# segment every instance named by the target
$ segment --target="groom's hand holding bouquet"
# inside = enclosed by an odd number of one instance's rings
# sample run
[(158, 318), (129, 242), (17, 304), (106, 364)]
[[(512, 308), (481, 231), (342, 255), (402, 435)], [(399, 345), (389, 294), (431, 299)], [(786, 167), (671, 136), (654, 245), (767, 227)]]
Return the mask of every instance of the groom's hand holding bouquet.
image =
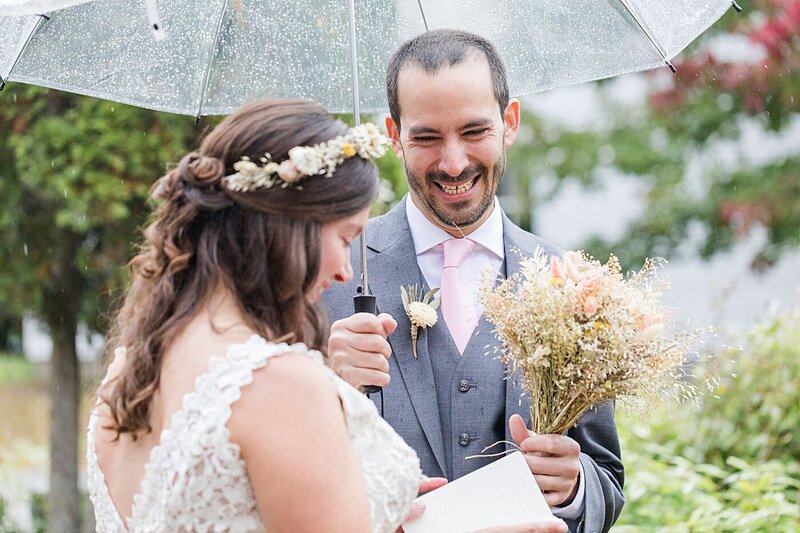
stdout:
[(576, 496), (578, 485), (578, 477), (581, 471), (580, 462), (580, 445), (573, 439), (565, 435), (547, 434), (538, 435), (528, 430), (523, 419), (518, 415), (512, 415), (509, 421), (509, 427), (511, 435), (515, 443), (525, 455), (526, 461), (548, 505), (552, 507), (569, 505)]

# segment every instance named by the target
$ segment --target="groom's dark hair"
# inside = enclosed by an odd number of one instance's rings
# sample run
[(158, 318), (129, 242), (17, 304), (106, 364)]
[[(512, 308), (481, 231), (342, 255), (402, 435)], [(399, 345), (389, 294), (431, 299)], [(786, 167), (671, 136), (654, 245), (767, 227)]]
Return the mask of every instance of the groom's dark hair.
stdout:
[(475, 34), (459, 30), (437, 29), (422, 34), (404, 43), (392, 56), (387, 67), (386, 83), (388, 104), (391, 116), (396, 125), (400, 128), (400, 105), (398, 95), (398, 79), (403, 68), (411, 65), (419, 67), (429, 74), (434, 74), (443, 68), (461, 64), (473, 53), (481, 53), (487, 60), (491, 75), (494, 95), (502, 115), (509, 101), (509, 91), (505, 66), (495, 46), (489, 41)]

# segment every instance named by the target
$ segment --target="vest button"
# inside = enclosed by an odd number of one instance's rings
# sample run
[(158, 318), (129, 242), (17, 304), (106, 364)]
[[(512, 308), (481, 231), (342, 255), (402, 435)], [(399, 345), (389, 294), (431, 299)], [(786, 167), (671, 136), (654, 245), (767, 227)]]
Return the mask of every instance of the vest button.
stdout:
[(471, 440), (469, 435), (465, 433), (462, 433), (459, 437), (459, 444), (462, 446), (466, 446), (470, 443), (470, 439)]
[(459, 391), (463, 393), (468, 391), (470, 388), (470, 384), (467, 380), (463, 379), (459, 381), (458, 386)]

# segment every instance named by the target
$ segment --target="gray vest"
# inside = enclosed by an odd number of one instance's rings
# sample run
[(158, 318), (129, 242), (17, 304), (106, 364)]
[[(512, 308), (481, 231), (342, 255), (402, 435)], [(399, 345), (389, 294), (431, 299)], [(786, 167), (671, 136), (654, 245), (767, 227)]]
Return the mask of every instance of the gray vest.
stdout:
[[(482, 316), (463, 354), (459, 354), (439, 308), (439, 321), (436, 326), (427, 330), (426, 339), (431, 362), (441, 421), (447, 471), (444, 475), (449, 479), (456, 479), (489, 463), (486, 459), (464, 459), (468, 456), (480, 454), (482, 449), (505, 438), (506, 415), (505, 411), (506, 393), (505, 366), (491, 350), (496, 344), (491, 324)], [(498, 445), (485, 453), (496, 453), (504, 450), (506, 446)], [(504, 262), (502, 272), (506, 271)]]

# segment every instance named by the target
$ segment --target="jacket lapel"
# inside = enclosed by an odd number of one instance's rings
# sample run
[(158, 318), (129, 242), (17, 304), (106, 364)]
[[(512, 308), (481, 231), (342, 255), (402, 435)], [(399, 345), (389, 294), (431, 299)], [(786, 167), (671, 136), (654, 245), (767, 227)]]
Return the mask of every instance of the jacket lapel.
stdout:
[[(389, 212), (368, 227), (367, 244), (374, 254), (369, 257), (370, 289), (376, 297), (379, 312), (389, 313), (397, 320), (398, 328), (389, 338), (393, 354), (409, 396), (415, 413), (442, 472), (446, 471), (446, 465), (440, 418), (432, 368), (427, 346), (427, 332), (423, 329), (418, 330), (417, 349), (418, 358), (414, 359), (410, 334), (411, 324), (402, 304), (400, 286), (418, 285), (421, 289), (424, 284), (421, 278), (413, 242), (405, 213), (405, 201), (402, 201)], [(388, 387), (400, 385), (393, 383)]]

